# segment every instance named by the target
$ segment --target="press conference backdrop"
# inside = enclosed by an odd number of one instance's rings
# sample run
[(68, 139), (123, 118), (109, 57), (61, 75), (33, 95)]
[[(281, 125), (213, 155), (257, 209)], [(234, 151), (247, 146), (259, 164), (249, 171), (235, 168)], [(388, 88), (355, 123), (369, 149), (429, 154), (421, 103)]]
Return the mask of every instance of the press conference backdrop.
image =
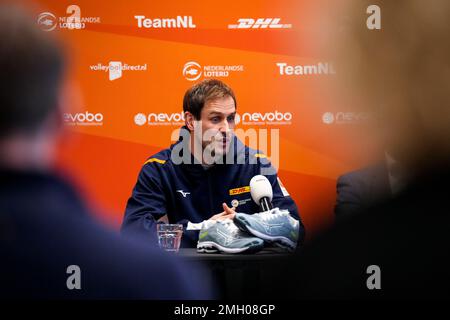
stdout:
[(272, 152), (271, 141), (259, 147), (271, 158), (276, 157), (279, 177), (298, 205), (310, 236), (333, 221), (336, 177), (367, 162), (372, 152), (366, 137), (362, 134), (367, 115), (334, 100), (323, 85), (332, 80), (336, 73), (332, 62), (320, 54), (320, 22), (323, 3), (312, 1), (143, 1), (131, 0), (99, 1), (86, 0), (68, 1), (38, 0), (33, 7), (40, 28), (60, 38), (66, 44), (70, 62), (67, 76), (65, 102), (70, 107), (64, 115), (66, 133), (60, 143), (58, 166), (76, 182), (82, 192), (98, 210), (100, 220), (119, 228), (125, 206), (141, 167), (147, 157), (170, 145), (172, 132), (183, 125), (182, 100), (185, 91), (195, 83), (208, 78), (218, 78), (233, 88), (237, 97), (238, 129), (279, 130), (279, 156)]

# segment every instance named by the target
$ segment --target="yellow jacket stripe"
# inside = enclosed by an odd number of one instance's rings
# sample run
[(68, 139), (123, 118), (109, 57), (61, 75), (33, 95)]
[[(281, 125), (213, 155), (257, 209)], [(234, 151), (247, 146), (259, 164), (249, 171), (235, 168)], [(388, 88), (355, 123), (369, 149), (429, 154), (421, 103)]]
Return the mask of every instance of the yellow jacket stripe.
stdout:
[(258, 153), (254, 155), (255, 157), (260, 158), (266, 158), (268, 157), (264, 154), (263, 154)]
[(144, 165), (149, 163), (156, 162), (161, 164), (165, 164), (166, 160), (162, 160), (155, 158), (151, 158), (147, 160), (144, 164)]

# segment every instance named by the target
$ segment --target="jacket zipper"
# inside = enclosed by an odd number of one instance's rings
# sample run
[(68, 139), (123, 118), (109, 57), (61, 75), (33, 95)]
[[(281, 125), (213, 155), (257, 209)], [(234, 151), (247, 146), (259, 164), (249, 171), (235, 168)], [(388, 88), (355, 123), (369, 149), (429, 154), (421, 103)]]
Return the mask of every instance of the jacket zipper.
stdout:
[(210, 175), (211, 175), (209, 170), (205, 173), (207, 173), (208, 187), (209, 198), (210, 206), (210, 214), (213, 215), (217, 213), (213, 212), (213, 206), (212, 191), (211, 180)]

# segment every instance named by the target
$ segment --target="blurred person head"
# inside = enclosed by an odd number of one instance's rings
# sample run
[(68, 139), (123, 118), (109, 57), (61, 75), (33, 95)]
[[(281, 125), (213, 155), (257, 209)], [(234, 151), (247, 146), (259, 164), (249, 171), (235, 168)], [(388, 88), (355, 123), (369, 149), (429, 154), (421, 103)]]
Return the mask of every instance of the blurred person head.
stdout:
[(201, 146), (202, 152), (206, 149), (215, 157), (223, 156), (229, 150), (235, 125), (236, 105), (236, 99), (234, 93), (231, 88), (221, 81), (214, 79), (209, 79), (201, 82), (188, 89), (184, 96), (183, 103), (183, 108), (186, 125), (191, 133), (191, 147), (196, 143)]
[[(346, 22), (340, 22), (332, 28), (335, 32), (330, 48), (336, 53), (337, 72), (340, 83), (338, 91), (344, 92), (344, 96), (358, 96), (362, 108), (376, 116), (378, 125), (377, 132), (381, 137), (387, 151), (395, 158), (413, 171), (427, 170), (431, 167), (448, 162), (450, 153), (450, 45), (448, 38), (450, 27), (448, 20), (450, 13), (450, 2), (445, 0), (354, 1), (350, 0), (338, 15), (335, 11), (333, 17), (340, 17)], [(370, 14), (366, 12), (369, 5), (378, 5), (381, 10), (381, 29), (370, 30), (365, 23)]]
[[(208, 280), (201, 277), (201, 266), (193, 267), (137, 239), (121, 239), (116, 233), (102, 227), (89, 217), (91, 212), (71, 185), (59, 177), (48, 171), (59, 130), (62, 126), (62, 108), (66, 106), (61, 102), (63, 73), (65, 64), (58, 42), (37, 27), (36, 18), (15, 5), (0, 4), (0, 195), (0, 254), (2, 258), (0, 274), (8, 274), (0, 286), (0, 299), (187, 299), (210, 298)], [(82, 285), (82, 290), (73, 290), (68, 276), (72, 267), (89, 276), (77, 276)]]
[(51, 162), (57, 131), (61, 128), (62, 120), (60, 108), (60, 93), (64, 64), (61, 49), (54, 38), (39, 29), (34, 18), (22, 8), (8, 4), (0, 4), (0, 129), (0, 165), (22, 169), (31, 167), (41, 169), (48, 167)]

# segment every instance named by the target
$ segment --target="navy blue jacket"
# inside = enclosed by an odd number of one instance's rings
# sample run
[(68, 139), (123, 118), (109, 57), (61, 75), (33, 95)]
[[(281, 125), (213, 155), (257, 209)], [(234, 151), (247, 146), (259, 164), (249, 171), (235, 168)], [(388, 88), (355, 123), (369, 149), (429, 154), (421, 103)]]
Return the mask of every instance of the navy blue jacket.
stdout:
[[(0, 168), (0, 272), (1, 276), (0, 299), (153, 299), (207, 299), (212, 297), (210, 284), (201, 275), (201, 269), (189, 265), (173, 256), (167, 255), (158, 248), (151, 247), (134, 240), (123, 239), (115, 232), (104, 229), (90, 218), (90, 213), (76, 193), (65, 181), (53, 175), (31, 171), (15, 171)], [(67, 278), (71, 275), (65, 272), (70, 265), (78, 265), (81, 270), (81, 290), (69, 290), (66, 285)]]
[[(180, 132), (180, 138), (178, 142), (150, 157), (143, 166), (139, 174), (137, 182), (127, 203), (122, 229), (123, 235), (143, 235), (156, 242), (156, 222), (166, 214), (170, 223), (182, 223), (186, 228), (187, 222), (198, 223), (208, 219), (212, 216), (223, 211), (222, 205), (224, 201), (230, 208), (232, 200), (239, 200), (239, 205), (235, 211), (250, 214), (261, 211), (251, 198), (249, 184), (251, 178), (256, 175), (263, 174), (268, 178), (272, 185), (273, 191), (273, 206), (282, 209), (288, 209), (292, 216), (300, 220), (297, 207), (293, 199), (288, 195), (284, 196), (275, 171), (265, 155), (244, 145), (235, 137), (227, 159), (223, 159), (223, 164), (217, 164), (206, 170), (189, 152), (189, 156), (183, 153), (183, 146), (187, 148), (189, 142), (187, 130), (184, 126)], [(183, 235), (182, 246), (187, 247), (195, 247), (198, 239), (198, 231), (185, 231)], [(181, 163), (172, 157), (171, 154), (183, 156), (185, 161)], [(303, 240), (304, 228), (301, 223), (300, 235), (299, 239)]]

